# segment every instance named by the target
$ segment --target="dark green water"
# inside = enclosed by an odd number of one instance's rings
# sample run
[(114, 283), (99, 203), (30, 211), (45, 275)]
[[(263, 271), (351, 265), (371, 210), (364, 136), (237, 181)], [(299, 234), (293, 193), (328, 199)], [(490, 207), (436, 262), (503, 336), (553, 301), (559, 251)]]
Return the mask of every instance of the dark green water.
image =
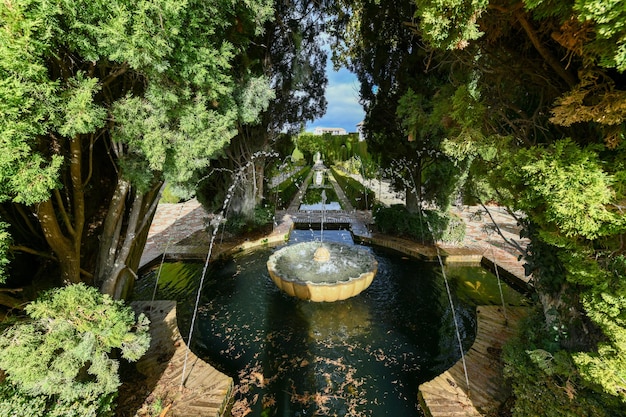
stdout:
[[(333, 303), (315, 303), (298, 300), (283, 293), (273, 285), (266, 270), (266, 261), (273, 249), (264, 249), (241, 255), (226, 263), (212, 265), (205, 281), (191, 346), (196, 354), (234, 378), (237, 385), (233, 415), (269, 416), (423, 416), (417, 405), (418, 384), (429, 380), (454, 364), (460, 357), (451, 311), (438, 264), (422, 262), (376, 248), (370, 248), (378, 259), (379, 271), (371, 286), (357, 297)], [(475, 331), (475, 304), (501, 304), (495, 277), (479, 268), (462, 268), (448, 271), (465, 351), (472, 345)], [(172, 263), (164, 265), (156, 299), (177, 299), (180, 332), (187, 336), (203, 264), (197, 263)], [(151, 299), (156, 273), (152, 272), (139, 281), (135, 299)], [(505, 293), (508, 304), (519, 305), (524, 300), (506, 286)], [(326, 240), (346, 241), (346, 232), (323, 231)], [(299, 231), (291, 238), (300, 241), (315, 238), (315, 232)]]

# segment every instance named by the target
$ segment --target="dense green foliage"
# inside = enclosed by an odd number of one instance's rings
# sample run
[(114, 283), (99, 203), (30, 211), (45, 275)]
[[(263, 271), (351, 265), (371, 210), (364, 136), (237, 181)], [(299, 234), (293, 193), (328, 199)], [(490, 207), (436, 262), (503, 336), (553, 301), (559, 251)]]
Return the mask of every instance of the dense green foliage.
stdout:
[(251, 217), (242, 215), (237, 213), (229, 216), (224, 225), (225, 230), (232, 234), (239, 235), (256, 231), (261, 231), (265, 232), (267, 228), (273, 225), (274, 216), (274, 212), (273, 208), (267, 207), (256, 207), (254, 211), (254, 216)]
[(302, 204), (318, 204), (322, 203), (322, 192), (326, 198), (325, 202), (340, 202), (336, 193), (333, 187), (326, 182), (324, 186), (320, 187), (315, 187), (309, 186), (302, 200)]
[(443, 212), (447, 210), (464, 177), (467, 166), (466, 161), (455, 160), (443, 152), (444, 128), (442, 119), (445, 114), (437, 107), (449, 82), (449, 64), (436, 61), (441, 54), (423, 48), (423, 41), (412, 33), (413, 24), (416, 8), (412, 1), (394, 0), (383, 1), (365, 0), (345, 0), (338, 2), (334, 27), (336, 37), (343, 37), (344, 46), (335, 51), (335, 59), (355, 72), (361, 84), (360, 94), (366, 111), (364, 126), (369, 151), (379, 163), (383, 174), (391, 181), (397, 191), (405, 193), (407, 206), (412, 211), (417, 211), (431, 204), (436, 204)]
[(331, 173), (346, 196), (354, 208), (361, 210), (367, 210), (371, 209), (375, 202), (375, 193), (365, 185), (333, 167), (331, 167)]
[[(287, 2), (275, 0), (269, 2), (273, 8), (273, 18), (265, 23), (263, 33), (254, 37), (236, 61), (235, 71), (268, 77), (273, 95), (257, 119), (239, 122), (237, 135), (224, 152), (205, 173), (206, 179), (199, 184), (198, 199), (210, 211), (220, 210), (227, 194), (230, 193), (227, 214), (239, 214), (252, 218), (255, 206), (262, 205), (267, 193), (263, 180), (267, 166), (288, 156), (292, 150), (285, 142), (285, 137), (300, 130), (303, 124), (320, 116), (326, 111), (326, 100), (323, 92), (327, 82), (325, 73), (326, 51), (322, 48), (320, 28), (323, 18), (318, 1), (298, 0)], [(231, 192), (227, 191), (233, 183), (237, 184)], [(271, 149), (271, 155), (267, 153)]]
[(0, 414), (7, 416), (89, 416), (98, 417), (111, 415), (117, 389), (120, 384), (118, 373), (118, 361), (110, 356), (118, 348), (123, 359), (136, 362), (149, 348), (148, 320), (143, 314), (136, 318), (133, 310), (101, 293), (96, 289), (80, 283), (47, 292), (25, 308), (29, 319), (17, 323), (5, 330), (0, 337), (0, 367), (6, 374), (6, 379), (0, 386)]
[(594, 383), (585, 380), (577, 371), (571, 356), (561, 350), (554, 351), (559, 339), (558, 332), (545, 327), (541, 312), (536, 311), (522, 327), (522, 333), (505, 347), (503, 355), (506, 362), (505, 375), (511, 382), (516, 400), (513, 411), (515, 415), (530, 416), (538, 415), (571, 417), (586, 416), (610, 417), (623, 415), (623, 405), (616, 398), (597, 389)]
[[(455, 178), (455, 185), (443, 185), (446, 194), (465, 182), (463, 195), (470, 201), (494, 201), (523, 214), (524, 237), (531, 239), (525, 260), (543, 312), (542, 329), (551, 335), (551, 343), (528, 337), (535, 345), (509, 357), (510, 375), (519, 379), (514, 415), (612, 415), (614, 401), (626, 402), (626, 293), (624, 268), (626, 149), (626, 10), (620, 2), (582, 0), (573, 2), (534, 0), (504, 2), (497, 0), (460, 1), (456, 0), (344, 0), (336, 16), (337, 37), (345, 29), (347, 43), (338, 56), (358, 74), (367, 112), (365, 124), (371, 152), (382, 152), (397, 163), (407, 189), (414, 182), (416, 190), (427, 190), (429, 178)], [(539, 365), (538, 357), (558, 359), (560, 376), (555, 379), (548, 367)], [(438, 159), (412, 158), (416, 151), (442, 153)], [(419, 165), (422, 161), (441, 167), (434, 176)], [(404, 163), (400, 155), (411, 155)]]
[(311, 166), (305, 166), (303, 168), (273, 189), (271, 191), (269, 201), (273, 203), (277, 209), (286, 209), (302, 186), (304, 181), (311, 171)]
[[(546, 147), (535, 147), (519, 150), (513, 159), (506, 160), (499, 170), (509, 185), (508, 189), (519, 198), (517, 207), (527, 213), (533, 213), (533, 220), (541, 229), (541, 237), (548, 243), (558, 246), (563, 246), (573, 238), (591, 240), (610, 235), (618, 234), (626, 229), (626, 217), (611, 207), (614, 196), (612, 185), (614, 181), (611, 175), (603, 169), (597, 150), (593, 148), (581, 148), (569, 139), (556, 141), (553, 145)], [(558, 232), (553, 229), (553, 225), (558, 225)]]
[(165, 185), (162, 191), (161, 197), (159, 203), (172, 204), (173, 204), (177, 203), (181, 201), (181, 198), (177, 196), (175, 192), (169, 184), (165, 184)]
[[(430, 204), (445, 212), (461, 185), (474, 201), (495, 201), (523, 214), (524, 236), (531, 240), (525, 261), (544, 316), (507, 356), (509, 375), (516, 379), (514, 415), (537, 415), (550, 406), (556, 415), (609, 414), (626, 403), (626, 219), (626, 10), (620, 1), (476, 0), (341, 0), (334, 2), (223, 1), (117, 0), (105, 2), (14, 0), (0, 3), (0, 226), (0, 280), (6, 272), (7, 260), (18, 252), (27, 253), (23, 264), (47, 267), (53, 259), (64, 282), (88, 281), (119, 297), (130, 287), (162, 185), (166, 181), (192, 193), (200, 181), (208, 200), (223, 202), (231, 173), (246, 173), (233, 197), (235, 212), (247, 212), (263, 195), (265, 156), (256, 153), (269, 147), (280, 131), (296, 131), (304, 121), (322, 114), (325, 54), (316, 41), (321, 27), (327, 25), (338, 46), (335, 58), (357, 74), (366, 111), (367, 152), (379, 161), (398, 190), (406, 191), (408, 214), (395, 207), (376, 213), (380, 228), (426, 240), (443, 240), (447, 217), (424, 210)], [(16, 410), (31, 401), (33, 411), (55, 405), (67, 411), (73, 396), (55, 402), (50, 380), (15, 382), (20, 372), (7, 369), (11, 385), (2, 384), (3, 393), (23, 393), (9, 398)], [(71, 342), (48, 372), (74, 379), (92, 368), (62, 374), (67, 362), (75, 363), (101, 339), (89, 337), (86, 342)], [(25, 327), (13, 362), (17, 364), (46, 329), (37, 317)], [(329, 159), (348, 157), (348, 142), (322, 141), (322, 137), (300, 144), (309, 154), (329, 148)], [(272, 201), (290, 202), (307, 170), (280, 187)], [(85, 402), (94, 409), (109, 409), (109, 394)], [(106, 365), (83, 382), (106, 381)], [(364, 201), (361, 185), (345, 188), (347, 194)], [(320, 21), (321, 6), (333, 14)], [(46, 350), (42, 363), (57, 360)], [(61, 327), (64, 337), (76, 335)]]
[[(626, 29), (625, 9), (610, 2), (589, 1), (569, 2), (530, 1), (507, 4), (491, 1), (465, 3), (453, 1), (436, 2), (417, 0), (419, 20), (415, 30), (432, 46), (450, 51), (460, 67), (450, 73), (455, 81), (448, 93), (441, 89), (438, 103), (448, 101), (445, 152), (473, 162), (470, 178), (487, 178), (491, 187), (475, 186), (474, 191), (480, 200), (494, 199), (526, 214), (524, 235), (532, 239), (526, 260), (543, 312), (543, 331), (551, 337), (522, 339), (536, 344), (509, 357), (509, 372), (516, 386), (515, 415), (612, 415), (614, 401), (626, 402), (626, 314), (624, 272), (619, 261), (623, 256), (626, 221), (623, 211), (626, 195), (623, 188), (626, 91), (624, 44)], [(464, 107), (474, 109), (472, 117), (457, 110)], [(451, 22), (432, 29), (431, 22)], [(569, 396), (557, 395), (560, 388)]]
[(255, 120), (273, 94), (264, 74), (253, 74), (233, 65), (272, 14), (271, 1), (228, 0), (215, 2), (166, 0), (150, 1), (113, 0), (107, 2), (16, 0), (0, 3), (0, 200), (3, 220), (9, 222), (15, 249), (24, 248), (40, 257), (25, 260), (36, 267), (41, 259), (56, 259), (63, 282), (88, 281), (119, 297), (132, 279), (158, 199), (160, 188), (165, 181), (193, 192), (198, 176), (236, 135), (238, 124)]
[(433, 243), (438, 241), (445, 242), (460, 242), (464, 239), (466, 230), (464, 222), (456, 215), (433, 210), (422, 210), (421, 213), (411, 213), (402, 205), (393, 205), (389, 207), (379, 206), (375, 207), (373, 214), (377, 228), (380, 232), (396, 236), (404, 236), (425, 243)]
[(314, 155), (319, 152), (324, 160), (325, 150), (327, 146), (327, 139), (332, 135), (316, 135), (307, 132), (303, 132), (298, 135), (295, 140), (297, 149), (302, 152), (308, 164), (313, 164)]
[(296, 142), (299, 150), (304, 153), (308, 161), (312, 163), (315, 152), (320, 152), (322, 159), (326, 165), (332, 165), (352, 159), (360, 159), (364, 164), (372, 165), (371, 157), (367, 149), (367, 141), (359, 141), (359, 135), (355, 133), (344, 135), (334, 135), (327, 133), (320, 135), (316, 135), (308, 132), (304, 132), (297, 135)]

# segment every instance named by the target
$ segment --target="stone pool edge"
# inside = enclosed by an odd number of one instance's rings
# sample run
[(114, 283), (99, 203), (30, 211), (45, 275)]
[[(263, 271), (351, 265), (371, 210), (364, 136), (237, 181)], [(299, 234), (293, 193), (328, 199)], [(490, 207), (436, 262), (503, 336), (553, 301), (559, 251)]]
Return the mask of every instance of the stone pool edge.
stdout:
[[(153, 401), (162, 401), (165, 413), (170, 409), (176, 417), (215, 417), (222, 416), (228, 407), (233, 394), (234, 384), (233, 378), (226, 375), (196, 356), (187, 346), (179, 330), (177, 321), (176, 302), (172, 300), (156, 300), (154, 301), (132, 301), (131, 306), (137, 314), (144, 313), (150, 320), (151, 343), (147, 352), (136, 364), (136, 369), (146, 377), (148, 385), (153, 387), (151, 392), (144, 394)], [(141, 408), (137, 410), (136, 415), (149, 405), (144, 401)]]
[[(355, 242), (388, 248), (410, 256), (429, 261), (437, 261), (437, 247), (446, 264), (467, 265), (481, 265), (495, 272), (496, 267), (501, 277), (517, 288), (526, 291), (530, 290), (529, 277), (524, 276), (524, 271), (518, 259), (508, 253), (497, 248), (488, 248), (481, 245), (455, 245), (439, 244), (435, 246), (424, 245), (413, 241), (388, 235), (374, 234), (361, 235), (352, 231)], [(289, 214), (285, 214), (272, 233), (263, 238), (234, 245), (215, 245), (211, 255), (212, 260), (229, 258), (234, 255), (254, 248), (275, 246), (286, 242), (295, 225)], [(168, 253), (158, 255), (144, 264), (140, 269), (144, 269), (159, 263), (161, 259), (176, 260), (206, 259), (208, 247), (180, 246), (173, 245), (168, 249)], [(420, 386), (417, 401), (428, 417), (446, 416), (435, 411), (437, 405), (442, 402), (441, 397), (431, 401), (421, 388), (431, 383), (438, 384), (440, 378), (449, 379), (448, 373), (458, 368), (458, 363), (438, 377)], [(484, 415), (474, 406), (468, 392), (463, 401), (459, 401), (462, 391), (457, 384), (456, 389), (449, 392), (448, 405), (465, 410), (468, 416), (479, 416)], [(488, 402), (491, 408), (500, 402), (494, 396), (493, 384), (488, 378), (481, 378), (484, 387), (473, 386), (473, 390), (483, 394), (479, 397)], [(482, 334), (493, 335), (497, 333), (494, 329), (487, 329), (479, 324), (475, 341), (468, 352), (468, 356), (483, 339)], [(222, 416), (232, 399), (232, 388), (224, 393), (223, 405), (218, 414), (195, 414), (199, 417), (211, 415)], [(492, 306), (476, 306), (480, 324), (481, 311), (491, 310)], [(503, 384), (496, 384), (496, 393), (501, 389), (506, 389)], [(481, 355), (472, 355), (480, 360), (485, 358)], [(197, 360), (214, 369), (211, 365), (199, 359)], [(494, 368), (501, 373), (501, 365)], [(514, 331), (517, 326), (510, 326), (510, 330)], [(469, 366), (483, 366), (478, 363)], [(177, 411), (183, 405), (175, 407)], [(498, 331), (502, 333), (501, 325)], [(229, 377), (216, 371), (224, 377)]]

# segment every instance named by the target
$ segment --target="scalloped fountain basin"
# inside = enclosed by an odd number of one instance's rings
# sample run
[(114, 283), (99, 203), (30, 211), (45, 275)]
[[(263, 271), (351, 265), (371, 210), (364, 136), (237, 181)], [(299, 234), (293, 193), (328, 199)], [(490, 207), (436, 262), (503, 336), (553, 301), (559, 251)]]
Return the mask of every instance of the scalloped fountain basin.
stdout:
[[(320, 302), (331, 302), (346, 299), (357, 295), (367, 288), (372, 282), (377, 272), (378, 262), (368, 249), (357, 246), (350, 246), (333, 242), (305, 242), (282, 248), (271, 255), (266, 263), (272, 281), (282, 290), (292, 296), (305, 300)], [(319, 250), (321, 246), (328, 250), (327, 254)]]

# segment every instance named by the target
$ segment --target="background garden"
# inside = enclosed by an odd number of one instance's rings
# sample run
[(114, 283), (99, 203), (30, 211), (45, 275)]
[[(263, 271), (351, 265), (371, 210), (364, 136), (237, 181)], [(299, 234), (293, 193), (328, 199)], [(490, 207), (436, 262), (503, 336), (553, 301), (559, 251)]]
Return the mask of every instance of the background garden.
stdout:
[[(163, 194), (182, 201), (196, 196), (209, 211), (220, 211), (229, 197), (227, 217), (245, 225), (273, 211), (279, 200), (271, 178), (309, 162), (316, 151), (340, 171), (388, 180), (405, 200), (404, 206), (375, 216), (387, 234), (400, 231), (391, 218), (434, 216), (446, 220), (451, 204), (499, 204), (517, 216), (531, 245), (521, 254), (535, 289), (536, 311), (517, 341), (504, 350), (505, 369), (514, 388), (509, 410), (514, 416), (624, 416), (626, 397), (626, 306), (625, 209), (626, 159), (626, 10), (620, 2), (604, 0), (549, 1), (455, 0), (218, 1), (111, 1), (107, 2), (11, 0), (0, 5), (0, 302), (5, 308), (0, 359), (0, 415), (111, 415), (118, 384), (117, 359), (135, 359), (146, 346), (145, 323), (131, 317), (121, 301), (133, 286), (153, 215)], [(333, 62), (354, 71), (360, 83), (360, 96), (366, 112), (363, 143), (356, 137), (314, 137), (301, 131), (303, 125), (325, 113), (325, 67), (328, 47)], [(29, 305), (45, 289), (54, 289)]]

